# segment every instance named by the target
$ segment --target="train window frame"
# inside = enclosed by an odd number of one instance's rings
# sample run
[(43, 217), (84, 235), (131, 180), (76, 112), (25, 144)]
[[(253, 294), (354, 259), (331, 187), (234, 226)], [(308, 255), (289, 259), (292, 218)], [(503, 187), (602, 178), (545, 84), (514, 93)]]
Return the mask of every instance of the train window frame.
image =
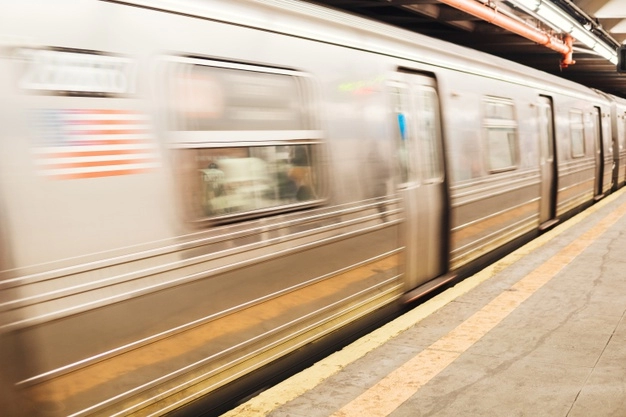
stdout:
[[(584, 112), (580, 109), (570, 109), (568, 113), (568, 117), (570, 137), (570, 155), (572, 159), (583, 158), (586, 154), (586, 140), (585, 127)], [(579, 117), (579, 120), (575, 121), (573, 120), (573, 116)], [(581, 139), (577, 145), (577, 138)], [(581, 151), (577, 150), (581, 149)]]
[[(173, 148), (176, 185), (180, 190), (185, 217), (191, 222), (202, 226), (234, 222), (312, 208), (327, 202), (328, 175), (324, 161), (325, 143), (317, 111), (317, 98), (314, 81), (309, 74), (295, 70), (191, 57), (167, 57), (165, 110), (169, 145)], [(256, 81), (239, 85), (215, 83), (217, 88), (246, 91), (259, 96), (248, 101), (245, 95), (232, 98), (227, 91), (220, 91), (223, 109), (219, 117), (225, 113), (233, 114), (230, 107), (232, 102), (277, 102), (285, 107), (251, 107), (252, 121), (244, 120), (241, 125), (213, 119), (190, 128), (183, 119), (187, 117), (169, 96), (183, 81), (190, 84), (182, 88), (197, 96), (194, 78), (184, 79), (191, 66), (200, 71), (206, 71), (211, 79), (213, 70)], [(263, 111), (298, 117), (281, 124), (287, 126), (280, 130), (280, 119), (274, 123), (277, 127), (264, 128)], [(222, 130), (206, 129), (212, 125), (225, 126)], [(258, 81), (263, 78), (274, 80), (268, 84)], [(255, 120), (253, 111), (259, 111), (260, 115)], [(202, 103), (206, 95), (195, 99)]]
[[(487, 151), (485, 154), (488, 174), (495, 174), (514, 170), (519, 167), (519, 137), (517, 117), (517, 113), (514, 101), (508, 98), (494, 97), (485, 97), (483, 100), (483, 125), (484, 141)], [(498, 117), (490, 112), (491, 106), (497, 106), (499, 109), (505, 106), (510, 109), (510, 115), (502, 114)], [(506, 146), (495, 146), (502, 142), (503, 132), (506, 136), (504, 141)], [(504, 164), (495, 163), (504, 156), (506, 160)]]

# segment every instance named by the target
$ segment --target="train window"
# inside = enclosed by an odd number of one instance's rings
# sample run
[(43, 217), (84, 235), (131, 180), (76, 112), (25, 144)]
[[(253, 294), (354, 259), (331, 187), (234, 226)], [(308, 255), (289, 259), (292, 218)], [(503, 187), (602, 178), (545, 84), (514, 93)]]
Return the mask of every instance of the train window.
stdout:
[(400, 182), (404, 183), (408, 182), (410, 177), (413, 180), (415, 176), (411, 169), (412, 165), (409, 158), (409, 133), (407, 129), (407, 123), (411, 116), (408, 100), (409, 100), (408, 90), (406, 84), (398, 84), (393, 86), (392, 91), (392, 96), (398, 131), (398, 137), (397, 148), (399, 166)]
[(293, 71), (230, 63), (220, 63), (192, 58), (181, 58), (173, 62), (168, 84), (169, 130), (174, 147), (178, 147), (176, 165), (178, 169), (182, 192), (192, 219), (203, 220), (226, 220), (252, 217), (310, 206), (322, 202), (321, 131), (312, 129), (316, 122), (311, 115), (313, 100), (306, 74)]
[(438, 99), (436, 91), (433, 88), (425, 87), (419, 90), (418, 101), (418, 107), (420, 114), (421, 122), (419, 138), (421, 155), (423, 156), (421, 163), (421, 177), (425, 180), (441, 179), (442, 175), (442, 165), (439, 148), (440, 144), (438, 105)]
[(306, 112), (308, 107), (303, 105), (299, 77), (293, 76), (283, 73), (273, 73), (237, 68), (226, 68), (195, 64), (185, 66), (184, 70), (177, 73), (172, 86), (171, 96), (176, 112), (176, 129), (183, 131), (230, 131), (253, 130), (297, 130), (306, 129), (308, 120)]
[(517, 164), (517, 123), (515, 119), (515, 111), (513, 103), (509, 100), (493, 98), (485, 99), (484, 106), (484, 125), (486, 130), (487, 160), (489, 165), (489, 169), (492, 173), (515, 169)]
[(239, 215), (255, 211), (272, 209), (319, 200), (319, 173), (316, 169), (315, 146), (310, 144), (290, 145), (194, 149), (184, 150), (180, 165), (186, 167), (188, 182), (187, 187), (192, 192), (191, 199), (199, 217), (213, 217)]
[(582, 111), (578, 110), (572, 110), (569, 112), (570, 122), (571, 152), (571, 156), (574, 158), (579, 158), (585, 156), (585, 145), (584, 128), (583, 115)]
[(620, 152), (626, 149), (626, 113), (624, 113), (624, 117), (622, 119), (623, 123), (622, 124), (622, 130), (621, 141), (619, 147)]
[(427, 182), (443, 179), (440, 145), (441, 141), (440, 134), (438, 97), (435, 89), (427, 86), (415, 85), (410, 86), (402, 83), (394, 83), (391, 90), (398, 131), (398, 139), (397, 143), (401, 182), (416, 181), (423, 181)]

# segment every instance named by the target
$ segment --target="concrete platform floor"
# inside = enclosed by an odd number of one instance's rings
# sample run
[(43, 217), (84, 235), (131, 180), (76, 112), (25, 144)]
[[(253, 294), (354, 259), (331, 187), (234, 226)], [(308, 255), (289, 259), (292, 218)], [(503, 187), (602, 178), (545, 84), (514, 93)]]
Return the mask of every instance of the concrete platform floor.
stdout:
[(595, 416), (626, 417), (626, 215), (626, 191), (622, 189), (493, 265), (299, 374), (252, 399), (223, 416), (325, 417), (512, 416), (586, 417)]

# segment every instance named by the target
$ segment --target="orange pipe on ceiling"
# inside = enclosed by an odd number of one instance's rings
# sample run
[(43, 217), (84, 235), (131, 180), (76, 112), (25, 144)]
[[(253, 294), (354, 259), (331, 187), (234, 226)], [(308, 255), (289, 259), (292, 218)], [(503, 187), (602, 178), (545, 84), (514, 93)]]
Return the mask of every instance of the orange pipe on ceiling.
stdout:
[(534, 29), (527, 25), (502, 14), (499, 14), (496, 9), (486, 6), (474, 0), (439, 0), (439, 2), (446, 4), (505, 29), (549, 48), (562, 54), (563, 58), (560, 66), (565, 67), (574, 63), (572, 59), (572, 48), (571, 43), (564, 43), (542, 31)]

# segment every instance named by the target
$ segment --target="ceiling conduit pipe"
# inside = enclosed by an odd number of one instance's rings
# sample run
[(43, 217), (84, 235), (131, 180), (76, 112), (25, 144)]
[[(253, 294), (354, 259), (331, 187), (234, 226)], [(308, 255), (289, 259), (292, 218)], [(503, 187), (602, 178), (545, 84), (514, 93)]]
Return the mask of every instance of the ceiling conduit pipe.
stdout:
[(546, 33), (531, 27), (514, 19), (499, 13), (496, 9), (486, 6), (474, 0), (439, 0), (439, 2), (446, 4), (500, 27), (547, 47), (562, 54), (561, 67), (563, 68), (576, 63), (572, 59), (572, 44), (571, 37), (567, 38), (565, 44), (557, 39), (552, 37)]
[(562, 69), (567, 67), (567, 66), (575, 64), (576, 60), (575, 62), (572, 58), (573, 52), (573, 44), (574, 40), (572, 36), (568, 34), (566, 34), (564, 38), (564, 44), (569, 48), (569, 52), (567, 54), (563, 54), (562, 57), (563, 57), (560, 64)]

